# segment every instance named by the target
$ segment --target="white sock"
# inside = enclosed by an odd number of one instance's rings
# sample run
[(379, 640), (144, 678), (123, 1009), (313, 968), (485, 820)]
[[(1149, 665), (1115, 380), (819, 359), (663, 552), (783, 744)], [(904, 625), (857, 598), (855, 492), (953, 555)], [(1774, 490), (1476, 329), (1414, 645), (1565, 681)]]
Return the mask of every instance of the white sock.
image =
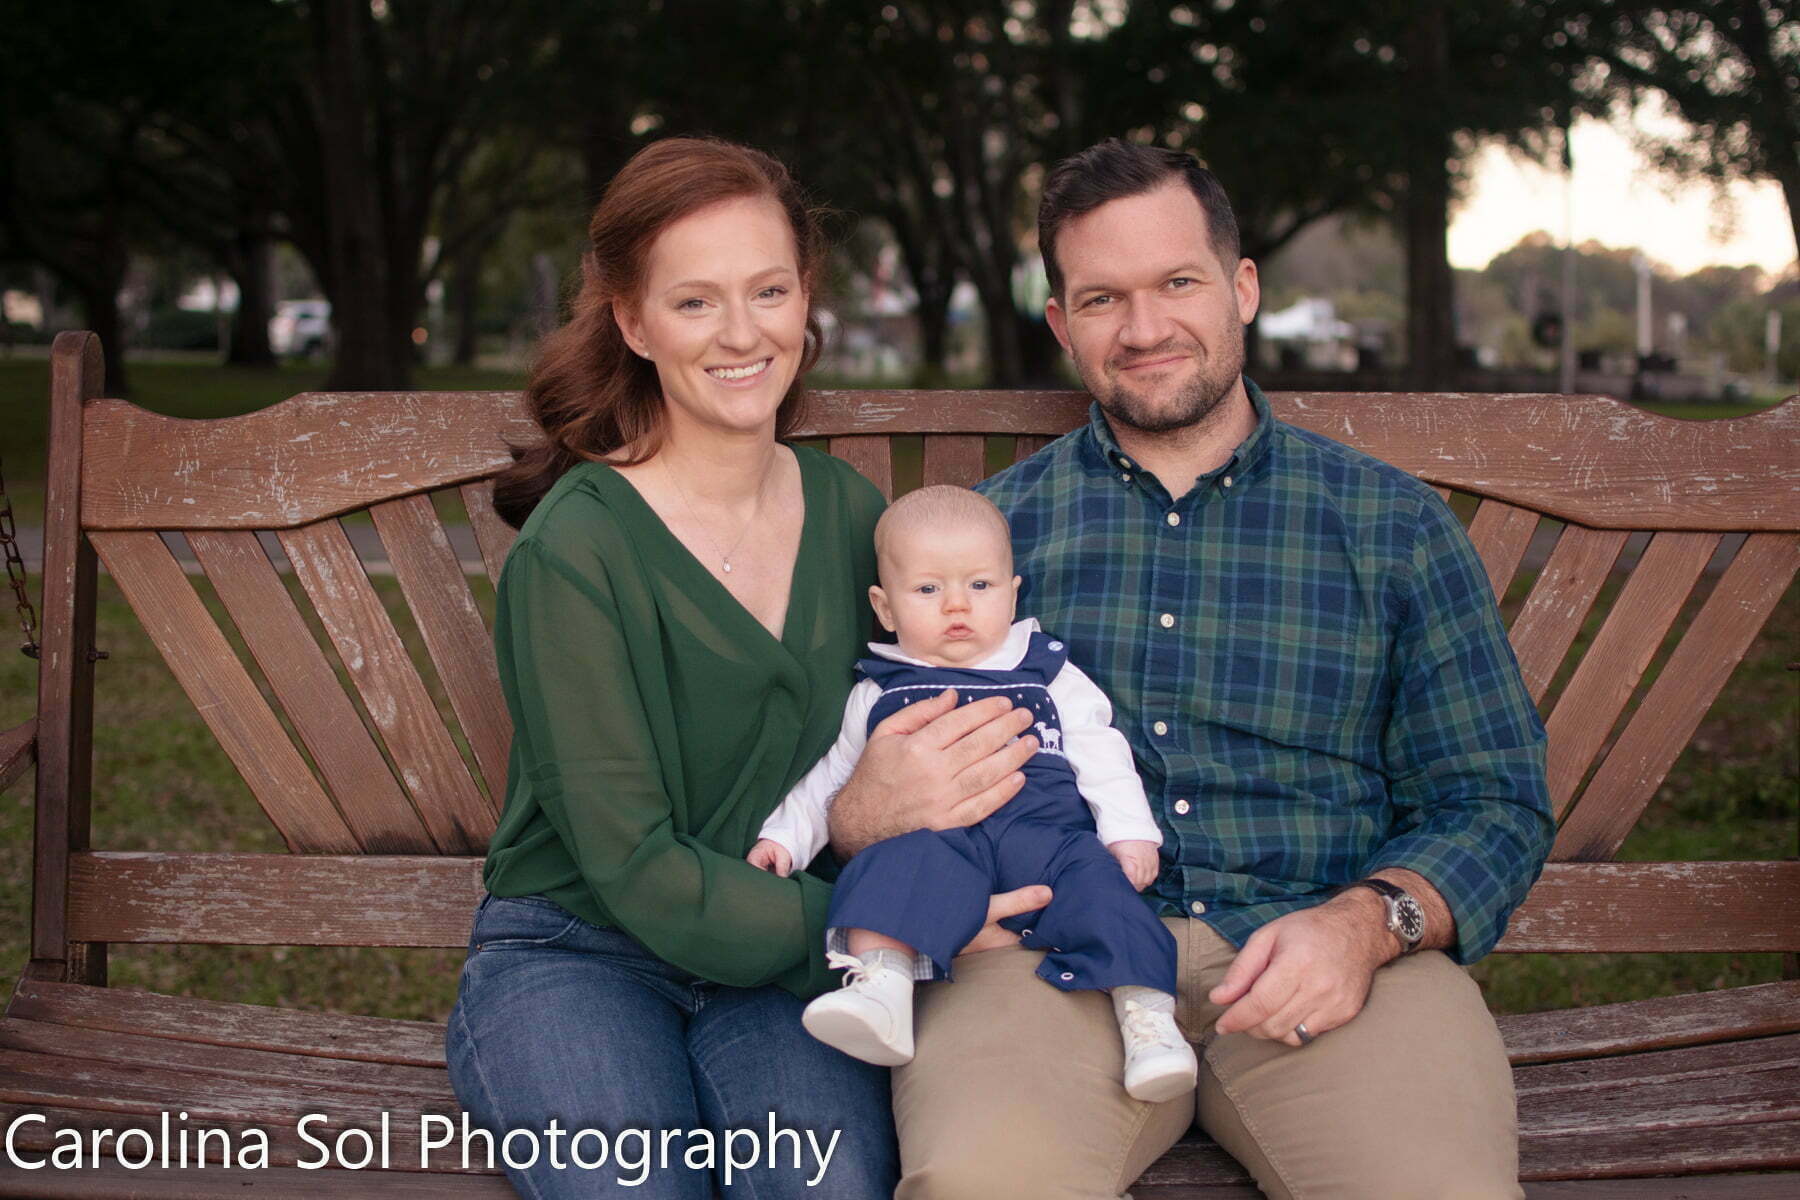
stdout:
[(1145, 1009), (1173, 1014), (1176, 1010), (1175, 997), (1170, 993), (1141, 985), (1121, 985), (1111, 990), (1116, 1015), (1122, 1020), (1127, 1002), (1134, 1002)]
[(886, 947), (878, 947), (859, 956), (864, 964), (869, 967), (884, 966), (911, 977), (916, 957), (913, 953)]

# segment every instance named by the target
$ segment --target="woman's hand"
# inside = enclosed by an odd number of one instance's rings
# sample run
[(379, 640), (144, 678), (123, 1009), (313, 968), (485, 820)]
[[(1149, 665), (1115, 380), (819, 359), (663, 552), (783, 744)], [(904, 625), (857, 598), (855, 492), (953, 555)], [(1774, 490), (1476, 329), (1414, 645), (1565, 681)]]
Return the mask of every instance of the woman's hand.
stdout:
[(831, 843), (844, 860), (877, 841), (922, 828), (944, 829), (971, 825), (992, 814), (1023, 787), (1022, 767), (1038, 749), (1037, 738), (1022, 733), (1033, 723), (1031, 709), (1014, 706), (1006, 697), (992, 697), (957, 708), (952, 690), (902, 708), (876, 725), (853, 775), (830, 806)]
[(1160, 865), (1157, 844), (1144, 840), (1121, 840), (1108, 844), (1107, 849), (1118, 862), (1133, 887), (1140, 892), (1156, 878)]
[(792, 858), (787, 849), (777, 842), (765, 838), (757, 841), (748, 854), (747, 861), (754, 866), (782, 877), (790, 876), (792, 868)]
[(987, 914), (987, 922), (961, 953), (971, 953), (1019, 943), (1021, 937), (997, 924), (1003, 919), (1035, 911), (1049, 905), (1053, 892), (1045, 885), (1032, 885), (991, 896)]

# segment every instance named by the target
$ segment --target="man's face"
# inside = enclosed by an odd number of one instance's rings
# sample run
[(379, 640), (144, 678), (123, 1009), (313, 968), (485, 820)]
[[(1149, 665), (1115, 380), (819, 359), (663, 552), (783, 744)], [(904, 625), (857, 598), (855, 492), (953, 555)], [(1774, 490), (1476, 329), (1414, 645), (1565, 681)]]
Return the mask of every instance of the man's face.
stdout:
[(1071, 356), (1085, 386), (1113, 422), (1148, 433), (1166, 432), (1198, 424), (1237, 386), (1244, 366), (1244, 327), (1255, 315), (1260, 297), (1255, 265), (1248, 259), (1222, 264), (1212, 247), (1205, 212), (1190, 190), (1177, 179), (1149, 192), (1112, 201), (1063, 225), (1055, 245), (1064, 276), (1064, 296), (1049, 299), (1046, 313), (1054, 333)]

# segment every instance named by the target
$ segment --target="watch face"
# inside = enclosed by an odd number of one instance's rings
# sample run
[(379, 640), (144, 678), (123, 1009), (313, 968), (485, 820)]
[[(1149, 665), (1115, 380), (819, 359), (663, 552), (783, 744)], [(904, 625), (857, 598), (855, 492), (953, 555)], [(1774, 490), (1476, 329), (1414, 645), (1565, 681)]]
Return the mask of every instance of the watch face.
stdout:
[(1395, 900), (1392, 910), (1397, 927), (1396, 931), (1408, 945), (1416, 943), (1422, 939), (1424, 932), (1424, 916), (1421, 908), (1413, 897), (1406, 895)]

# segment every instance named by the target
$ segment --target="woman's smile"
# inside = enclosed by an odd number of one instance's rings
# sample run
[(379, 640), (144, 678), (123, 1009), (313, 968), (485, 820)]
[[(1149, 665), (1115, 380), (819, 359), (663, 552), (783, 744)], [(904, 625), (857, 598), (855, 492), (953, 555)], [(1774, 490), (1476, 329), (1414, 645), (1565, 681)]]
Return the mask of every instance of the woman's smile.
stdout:
[(705, 368), (706, 373), (713, 378), (727, 384), (744, 383), (759, 378), (772, 362), (772, 357), (766, 357), (742, 366), (721, 366)]

